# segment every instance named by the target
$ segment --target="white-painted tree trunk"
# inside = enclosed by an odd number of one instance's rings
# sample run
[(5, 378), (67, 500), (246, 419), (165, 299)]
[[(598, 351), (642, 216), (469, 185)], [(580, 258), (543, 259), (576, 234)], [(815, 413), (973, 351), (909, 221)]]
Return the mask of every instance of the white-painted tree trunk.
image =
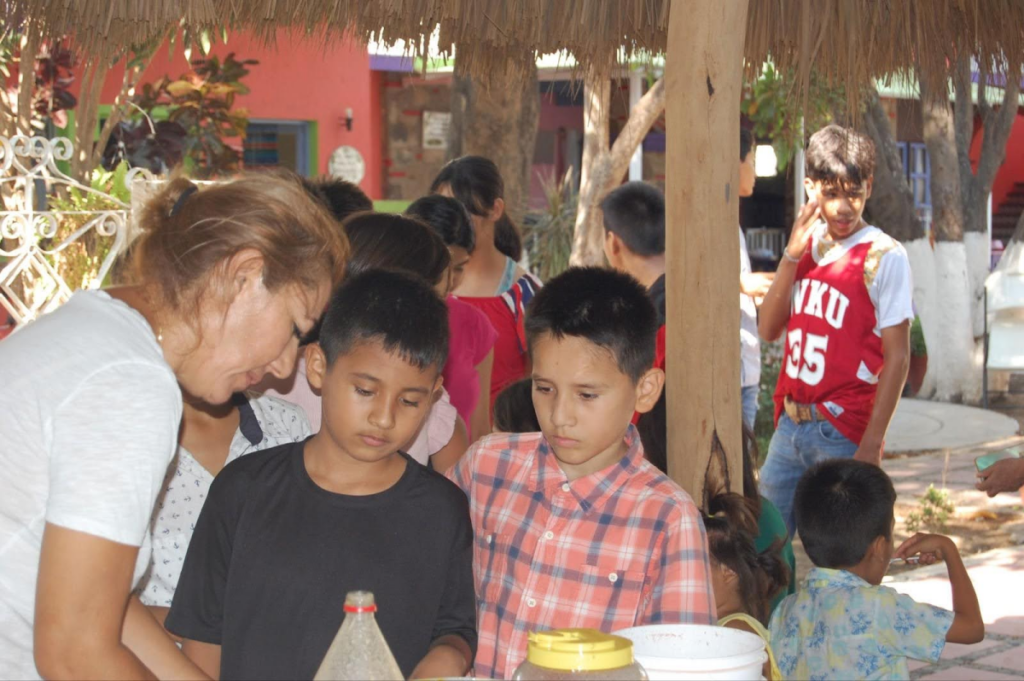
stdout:
[(928, 368), (919, 396), (944, 401), (977, 401), (981, 394), (981, 346), (975, 342), (969, 322), (972, 312), (969, 283), (968, 251), (964, 244), (953, 242), (939, 242), (933, 250), (927, 237), (905, 243), (913, 275), (915, 309), (921, 320), (928, 351)]
[(984, 333), (984, 289), (985, 281), (989, 273), (989, 261), (990, 253), (988, 233), (968, 231), (964, 233), (964, 243), (966, 251), (971, 307), (972, 330), (974, 338), (981, 338)]
[[(975, 345), (971, 324), (971, 309), (966, 245), (960, 242), (938, 242), (934, 252), (936, 287), (936, 301), (931, 314), (932, 319), (925, 328), (925, 335), (929, 350), (929, 373), (934, 373), (936, 399), (943, 401), (957, 401), (965, 397), (969, 399), (981, 391), (973, 385), (980, 384), (980, 375), (974, 367)], [(931, 357), (933, 346), (939, 355), (933, 364)], [(933, 333), (930, 339), (928, 333), (929, 327)]]

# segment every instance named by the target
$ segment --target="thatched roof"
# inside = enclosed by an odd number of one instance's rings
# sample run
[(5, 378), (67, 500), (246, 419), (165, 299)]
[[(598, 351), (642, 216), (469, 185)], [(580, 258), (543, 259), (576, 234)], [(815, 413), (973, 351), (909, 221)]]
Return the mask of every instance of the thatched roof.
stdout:
[[(441, 45), (458, 44), (461, 64), (479, 75), (504, 71), (508, 57), (568, 50), (584, 65), (605, 63), (620, 45), (628, 51), (665, 51), (669, 6), (686, 8), (687, 0), (513, 0), (10, 0), (4, 3), (9, 20), (24, 16), (42, 20), (49, 35), (73, 34), (83, 51), (107, 53), (168, 30), (183, 18), (193, 27), (228, 26), (271, 38), (279, 27), (298, 27), (320, 36), (337, 36), (348, 30), (361, 37), (384, 33), (385, 40), (402, 39), (415, 43), (438, 27)], [(819, 73), (847, 86), (868, 84), (871, 78), (915, 68), (926, 78), (945, 78), (948, 63), (965, 51), (983, 63), (1024, 60), (1024, 0), (750, 0), (745, 54), (750, 68), (757, 68), (769, 55), (780, 68), (795, 67), (803, 74), (813, 64)]]

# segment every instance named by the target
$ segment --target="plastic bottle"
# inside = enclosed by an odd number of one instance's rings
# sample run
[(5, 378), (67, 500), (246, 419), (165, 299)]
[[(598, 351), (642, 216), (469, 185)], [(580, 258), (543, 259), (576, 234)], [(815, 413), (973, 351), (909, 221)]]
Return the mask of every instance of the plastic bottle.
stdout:
[(642, 666), (634, 660), (632, 642), (626, 638), (605, 634), (595, 629), (563, 629), (529, 634), (528, 657), (515, 671), (512, 681), (600, 681), (604, 680), (647, 681), (648, 677)]
[(347, 594), (344, 606), (345, 618), (314, 677), (314, 681), (349, 680), (388, 681), (403, 681), (404, 677), (375, 620), (376, 607), (373, 594), (366, 591), (354, 591)]

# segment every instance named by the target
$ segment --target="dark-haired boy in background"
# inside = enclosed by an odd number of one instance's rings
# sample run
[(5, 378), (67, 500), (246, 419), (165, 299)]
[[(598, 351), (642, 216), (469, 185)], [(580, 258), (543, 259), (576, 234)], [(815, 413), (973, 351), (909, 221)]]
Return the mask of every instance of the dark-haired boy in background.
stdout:
[(761, 493), (778, 507), (792, 533), (794, 526), (792, 506), (794, 490), (803, 472), (815, 462), (833, 458), (849, 458), (880, 465), (885, 434), (897, 405), (909, 367), (909, 323), (913, 319), (911, 273), (906, 251), (899, 243), (861, 218), (871, 192), (876, 153), (870, 137), (832, 124), (812, 135), (806, 153), (807, 176), (805, 187), (811, 199), (798, 216), (774, 280), (760, 307), (759, 329), (762, 339), (773, 341), (785, 335), (785, 352), (775, 395), (775, 431), (760, 478)]
[(311, 439), (249, 455), (227, 466), (214, 482), (195, 529), (166, 626), (184, 639), (183, 651), (213, 678), (312, 678), (342, 622), (345, 594), (353, 590), (373, 591), (378, 608), (377, 620), (404, 676), (459, 677), (469, 670), (476, 642), (470, 521), (465, 498), (454, 485), (398, 450), (420, 426), (439, 387), (449, 344), (446, 305), (426, 282), (409, 274), (372, 269), (348, 280), (333, 296), (320, 329), (319, 344), (309, 352), (308, 378), (323, 397), (323, 426)]
[[(894, 551), (893, 534), (896, 493), (887, 474), (874, 464), (848, 460), (831, 460), (812, 466), (800, 480), (795, 496), (796, 522), (805, 549), (814, 566), (797, 593), (784, 599), (775, 611), (770, 624), (772, 647), (782, 675), (788, 679), (909, 679), (907, 658), (938, 662), (946, 642), (972, 644), (984, 639), (984, 625), (975, 591), (955, 544), (948, 537), (917, 533)], [(918, 555), (924, 564), (944, 560), (951, 585), (953, 611), (921, 603), (880, 584), (893, 557), (905, 559)]]
[(715, 617), (705, 531), (696, 507), (687, 493), (645, 460), (640, 439), (630, 422), (634, 412), (646, 412), (655, 404), (663, 388), (664, 372), (653, 367), (657, 316), (644, 288), (629, 275), (598, 268), (570, 268), (539, 291), (527, 313), (526, 330), (533, 382), (533, 403), (542, 433), (496, 434), (477, 442), (448, 474), (468, 494), (474, 530), (474, 573), (477, 592), (480, 644), (474, 669), (479, 677), (506, 678), (526, 656), (528, 633), (542, 629), (585, 627), (608, 631), (648, 623), (714, 623)]
[(637, 181), (627, 183), (611, 191), (601, 203), (605, 233), (604, 250), (610, 266), (614, 269), (631, 275), (647, 289), (657, 312), (659, 325), (665, 325), (665, 202), (663, 193), (652, 185)]

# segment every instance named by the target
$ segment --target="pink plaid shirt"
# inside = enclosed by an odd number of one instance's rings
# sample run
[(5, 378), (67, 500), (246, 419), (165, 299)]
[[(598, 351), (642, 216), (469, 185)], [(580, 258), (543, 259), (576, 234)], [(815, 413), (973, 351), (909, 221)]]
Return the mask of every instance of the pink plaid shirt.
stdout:
[(625, 436), (630, 449), (618, 464), (569, 483), (542, 434), (496, 434), (478, 441), (448, 474), (467, 493), (474, 530), (474, 576), (477, 595), (479, 641), (474, 674), (489, 678), (508, 678), (526, 657), (528, 632), (567, 627), (591, 627), (607, 632), (642, 624), (661, 623), (713, 624), (716, 620), (705, 531), (698, 510), (688, 494), (644, 459), (642, 447), (633, 426)]

